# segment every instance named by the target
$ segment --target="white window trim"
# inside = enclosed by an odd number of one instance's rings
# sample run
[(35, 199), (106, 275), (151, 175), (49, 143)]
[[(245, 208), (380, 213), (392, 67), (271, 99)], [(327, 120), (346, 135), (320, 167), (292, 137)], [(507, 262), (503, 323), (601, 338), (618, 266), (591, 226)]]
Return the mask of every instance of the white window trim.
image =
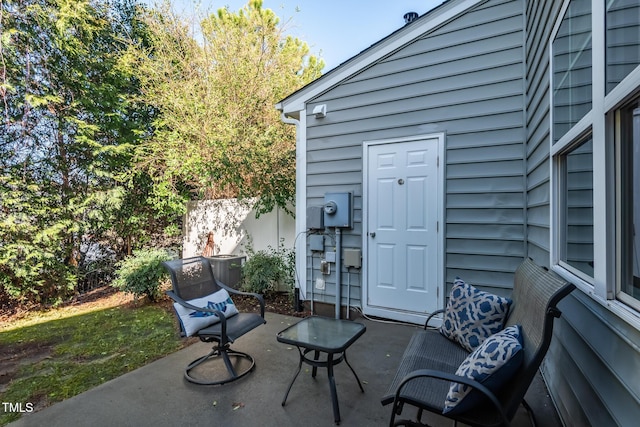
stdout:
[[(550, 233), (550, 263), (552, 270), (573, 283), (584, 293), (636, 328), (640, 328), (640, 311), (616, 298), (618, 263), (616, 259), (616, 191), (615, 175), (607, 172), (615, 170), (616, 166), (613, 149), (613, 112), (640, 89), (640, 65), (633, 71), (607, 95), (605, 90), (606, 70), (605, 52), (606, 12), (605, 2), (592, 0), (592, 108), (568, 133), (564, 135), (554, 144), (554, 136), (550, 135), (550, 170), (551, 183), (550, 208), (551, 212)], [(560, 214), (562, 191), (560, 157), (575, 140), (588, 131), (593, 135), (593, 197), (595, 202), (593, 207), (594, 247), (594, 259), (598, 261), (594, 266), (594, 278), (587, 278), (576, 272), (560, 260), (561, 219)], [(558, 32), (570, 0), (565, 0), (553, 29), (549, 42), (549, 68), (550, 88), (553, 88), (553, 43)], [(550, 128), (553, 133), (553, 96), (550, 96)]]

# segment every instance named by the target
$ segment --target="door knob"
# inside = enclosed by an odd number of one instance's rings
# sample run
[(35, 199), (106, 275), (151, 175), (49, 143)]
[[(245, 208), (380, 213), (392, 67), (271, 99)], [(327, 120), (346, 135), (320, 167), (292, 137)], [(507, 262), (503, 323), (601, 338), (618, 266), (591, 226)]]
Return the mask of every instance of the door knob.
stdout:
[(376, 235), (376, 233), (374, 232), (370, 232), (369, 234), (371, 238), (374, 238)]

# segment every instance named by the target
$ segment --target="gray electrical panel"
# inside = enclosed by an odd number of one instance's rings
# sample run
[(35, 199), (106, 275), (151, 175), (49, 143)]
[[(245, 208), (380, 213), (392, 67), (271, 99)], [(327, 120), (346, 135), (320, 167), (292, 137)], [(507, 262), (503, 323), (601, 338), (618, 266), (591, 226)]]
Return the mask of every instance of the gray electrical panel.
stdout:
[(346, 267), (361, 268), (361, 250), (356, 248), (352, 249), (346, 247), (343, 251), (343, 260), (344, 258), (343, 265)]
[(348, 192), (343, 193), (325, 193), (324, 202), (324, 227), (352, 228), (353, 223), (352, 204), (352, 193)]
[(306, 221), (307, 228), (313, 230), (317, 230), (324, 229), (323, 218), (324, 220), (323, 207), (321, 206), (311, 206), (307, 208), (307, 216)]
[(324, 250), (324, 235), (314, 234), (309, 236), (309, 246), (311, 251), (318, 251), (323, 252)]

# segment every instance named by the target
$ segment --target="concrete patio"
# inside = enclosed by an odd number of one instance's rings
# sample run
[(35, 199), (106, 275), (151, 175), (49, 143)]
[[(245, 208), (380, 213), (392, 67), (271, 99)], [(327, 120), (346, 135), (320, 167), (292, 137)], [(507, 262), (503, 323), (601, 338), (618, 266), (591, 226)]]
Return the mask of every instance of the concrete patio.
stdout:
[[(286, 406), (282, 407), (281, 402), (298, 362), (297, 348), (276, 342), (276, 333), (301, 319), (267, 313), (267, 324), (256, 329), (237, 341), (235, 348), (253, 355), (256, 361), (256, 369), (246, 377), (233, 383), (220, 386), (200, 386), (188, 383), (183, 378), (183, 368), (191, 361), (209, 351), (210, 345), (198, 343), (77, 396), (35, 413), (27, 414), (9, 426), (24, 426), (199, 426), (206, 425), (226, 427), (267, 426), (333, 426), (334, 422), (326, 370), (319, 370), (316, 380), (311, 377), (310, 367), (304, 366), (289, 395)], [(348, 349), (349, 361), (362, 381), (365, 392), (361, 392), (349, 368), (343, 363), (335, 367), (337, 390), (343, 426), (387, 426), (390, 414), (390, 406), (382, 407), (380, 399), (392, 379), (407, 342), (416, 327), (381, 322), (358, 318), (367, 328), (366, 333)], [(527, 400), (532, 407), (539, 426), (552, 427), (561, 425), (539, 375), (527, 394)], [(532, 425), (526, 412), (521, 408), (513, 422), (514, 427), (527, 427)], [(452, 422), (437, 416), (427, 416), (428, 421), (435, 426), (451, 426)]]

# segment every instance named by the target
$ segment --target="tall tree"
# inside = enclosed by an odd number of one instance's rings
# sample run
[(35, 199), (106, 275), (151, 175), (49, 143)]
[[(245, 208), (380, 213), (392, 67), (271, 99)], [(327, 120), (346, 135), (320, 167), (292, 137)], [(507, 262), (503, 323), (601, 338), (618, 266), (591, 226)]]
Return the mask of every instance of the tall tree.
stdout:
[[(252, 0), (235, 14), (226, 7), (204, 18), (194, 34), (185, 20), (170, 13), (167, 5), (148, 22), (153, 36), (153, 53), (139, 50), (145, 98), (159, 110), (154, 137), (138, 149), (139, 164), (150, 173), (166, 192), (161, 196), (217, 198), (221, 197), (258, 198), (256, 207), (259, 213), (269, 212), (276, 205), (288, 209), (295, 196), (295, 135), (293, 129), (283, 124), (274, 106), (282, 98), (319, 76), (324, 65), (322, 61), (310, 54), (308, 45), (296, 38), (285, 35), (285, 29), (273, 11), (262, 8), (262, 0)], [(174, 191), (179, 187), (191, 193)]]
[(105, 233), (123, 206), (125, 190), (119, 179), (129, 167), (133, 149), (142, 136), (149, 133), (152, 110), (133, 100), (139, 84), (131, 58), (126, 55), (131, 38), (141, 42), (145, 31), (133, 0), (0, 0), (1, 11), (0, 66), (0, 160), (2, 167), (0, 174), (0, 281), (5, 291), (29, 300), (45, 300), (58, 297), (75, 286), (79, 267), (87, 251), (87, 237)]

